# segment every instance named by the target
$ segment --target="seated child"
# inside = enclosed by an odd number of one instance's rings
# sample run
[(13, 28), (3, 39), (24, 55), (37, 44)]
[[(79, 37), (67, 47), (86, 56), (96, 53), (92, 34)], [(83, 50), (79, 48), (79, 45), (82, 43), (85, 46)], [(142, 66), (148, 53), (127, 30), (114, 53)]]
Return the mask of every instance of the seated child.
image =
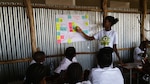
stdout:
[(30, 65), (34, 63), (38, 63), (43, 64), (43, 63), (45, 60), (45, 53), (42, 51), (38, 51), (34, 53), (33, 53), (32, 57), (33, 59), (30, 63)]
[(46, 84), (46, 80), (45, 79), (47, 71), (45, 67), (41, 64), (37, 63), (33, 63), (35, 64), (32, 64), (27, 68), (26, 73), (26, 81), (25, 79), (24, 84)]
[(93, 68), (90, 74), (89, 78), (92, 84), (124, 84), (124, 80), (121, 72), (119, 68), (115, 67), (116, 68), (111, 67), (112, 59), (112, 55), (113, 49), (109, 47), (105, 47), (101, 49), (100, 49), (97, 55), (98, 66), (97, 68)]
[(76, 51), (74, 47), (68, 47), (65, 51), (65, 58), (61, 61), (59, 66), (56, 68), (54, 72), (58, 74), (62, 73), (61, 72), (61, 71), (65, 71), (72, 62), (77, 62), (77, 60), (75, 56), (76, 56)]
[[(34, 59), (30, 62), (30, 66), (31, 65), (35, 63), (38, 63), (43, 64), (43, 63), (45, 60), (45, 53), (42, 51), (38, 51), (34, 53), (33, 52), (32, 58)], [(26, 80), (26, 76), (25, 75), (24, 80)]]
[(87, 80), (85, 81), (83, 81), (83, 71), (82, 66), (78, 63), (73, 63), (69, 65), (66, 71), (66, 84), (91, 84), (91, 82)]

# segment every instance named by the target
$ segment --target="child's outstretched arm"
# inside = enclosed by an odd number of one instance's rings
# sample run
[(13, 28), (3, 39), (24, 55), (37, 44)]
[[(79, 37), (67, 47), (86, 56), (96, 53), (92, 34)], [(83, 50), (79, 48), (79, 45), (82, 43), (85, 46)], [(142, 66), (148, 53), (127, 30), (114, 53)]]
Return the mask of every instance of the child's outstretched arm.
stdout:
[(76, 26), (76, 31), (80, 33), (80, 35), (81, 33), (83, 37), (88, 40), (94, 40), (95, 39), (94, 36), (89, 36), (85, 34), (79, 26)]

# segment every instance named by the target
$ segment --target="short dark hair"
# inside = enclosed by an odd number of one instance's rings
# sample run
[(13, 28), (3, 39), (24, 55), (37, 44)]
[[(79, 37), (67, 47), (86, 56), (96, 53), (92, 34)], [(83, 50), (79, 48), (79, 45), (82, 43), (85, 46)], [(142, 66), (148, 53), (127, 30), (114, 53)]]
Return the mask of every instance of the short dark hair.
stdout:
[(98, 64), (101, 68), (108, 67), (111, 65), (112, 61), (112, 55), (113, 49), (110, 47), (105, 47), (101, 49), (100, 49), (97, 55)]
[(140, 43), (140, 47), (141, 46), (144, 48), (146, 48), (147, 44), (148, 46), (148, 41), (143, 41)]
[(117, 23), (119, 20), (118, 18), (114, 18), (113, 16), (106, 16), (104, 20), (109, 20), (107, 21), (111, 22), (111, 26)]
[(76, 53), (76, 49), (73, 47), (68, 47), (65, 51), (65, 56), (68, 57), (74, 57)]
[(44, 60), (43, 58), (45, 58), (45, 53), (42, 51), (38, 51), (32, 54), (34, 55), (32, 55), (33, 59), (37, 62), (40, 62)]
[(39, 84), (42, 79), (46, 76), (47, 71), (45, 67), (46, 66), (42, 66), (44, 65), (37, 63), (35, 63), (31, 65), (27, 68), (26, 75), (26, 79), (24, 84)]
[(67, 78), (67, 82), (70, 84), (75, 84), (80, 81), (82, 80), (82, 76), (83, 72), (82, 66), (78, 63), (71, 63), (68, 67), (66, 73)]

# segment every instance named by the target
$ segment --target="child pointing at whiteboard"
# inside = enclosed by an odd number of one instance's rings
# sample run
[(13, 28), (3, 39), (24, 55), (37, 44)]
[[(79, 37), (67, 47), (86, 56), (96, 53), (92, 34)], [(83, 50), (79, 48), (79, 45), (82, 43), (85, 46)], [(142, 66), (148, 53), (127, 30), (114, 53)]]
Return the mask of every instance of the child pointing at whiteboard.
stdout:
[(80, 35), (81, 33), (83, 37), (88, 40), (93, 40), (98, 39), (99, 41), (99, 49), (103, 48), (104, 47), (109, 47), (113, 48), (113, 49), (116, 54), (118, 58), (120, 63), (122, 64), (121, 58), (120, 57), (116, 46), (118, 43), (118, 37), (116, 31), (112, 30), (111, 27), (118, 22), (118, 18), (114, 18), (113, 16), (106, 16), (104, 19), (104, 24), (103, 22), (104, 29), (100, 31), (96, 34), (93, 36), (89, 36), (84, 33), (79, 26), (76, 27), (76, 31), (80, 33)]

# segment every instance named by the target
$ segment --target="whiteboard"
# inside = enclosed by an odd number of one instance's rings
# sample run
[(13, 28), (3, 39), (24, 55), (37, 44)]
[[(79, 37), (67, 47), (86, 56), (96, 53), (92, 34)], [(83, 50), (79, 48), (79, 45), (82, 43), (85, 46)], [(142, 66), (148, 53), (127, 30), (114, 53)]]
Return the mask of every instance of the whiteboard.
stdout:
[(57, 43), (70, 43), (80, 41), (86, 41), (86, 39), (82, 37), (82, 35), (75, 30), (76, 26), (78, 26), (82, 29), (85, 34), (89, 35), (89, 19), (88, 15), (56, 15), (56, 22), (57, 38)]

